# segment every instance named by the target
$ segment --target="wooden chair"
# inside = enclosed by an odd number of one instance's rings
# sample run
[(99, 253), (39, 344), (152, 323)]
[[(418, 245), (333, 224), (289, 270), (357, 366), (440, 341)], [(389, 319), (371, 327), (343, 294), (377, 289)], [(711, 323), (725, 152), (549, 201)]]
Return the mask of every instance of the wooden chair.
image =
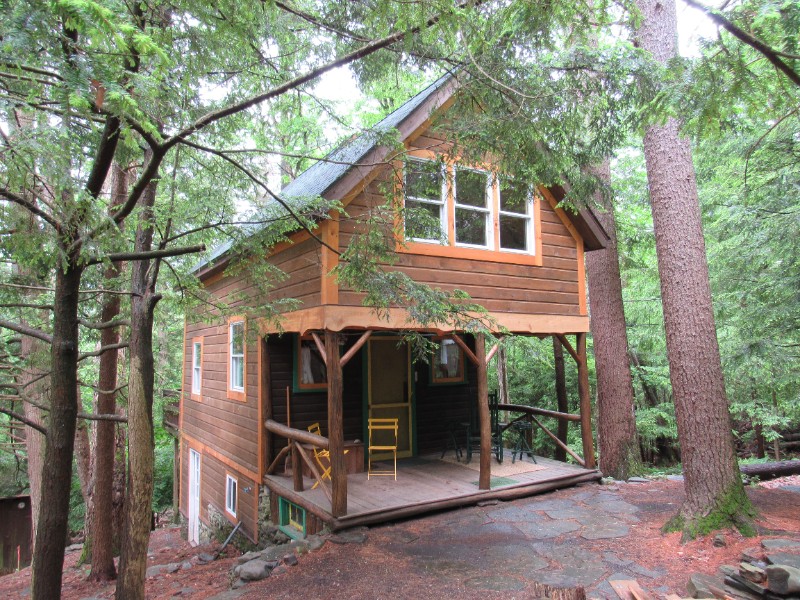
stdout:
[[(398, 431), (399, 427), (397, 418), (377, 418), (368, 420), (368, 481), (372, 475), (378, 476), (380, 475), (393, 476), (397, 480), (397, 459)], [(393, 470), (386, 469), (380, 470), (372, 470), (373, 452), (393, 452), (394, 465)], [(385, 432), (382, 437), (389, 437), (389, 440), (376, 442), (373, 436), (377, 432)], [(391, 441), (393, 435), (393, 443)]]
[[(330, 480), (330, 475), (331, 467), (329, 450), (321, 449), (316, 446), (312, 446), (315, 459), (320, 468), (321, 475), (319, 481), (315, 482), (311, 489), (315, 489), (319, 485), (322, 480), (326, 479)], [(322, 436), (320, 425), (318, 422), (311, 425), (307, 428), (310, 433), (317, 435)], [(348, 450), (344, 450), (344, 454), (348, 454)], [(323, 463), (323, 459), (327, 462), (327, 466)]]

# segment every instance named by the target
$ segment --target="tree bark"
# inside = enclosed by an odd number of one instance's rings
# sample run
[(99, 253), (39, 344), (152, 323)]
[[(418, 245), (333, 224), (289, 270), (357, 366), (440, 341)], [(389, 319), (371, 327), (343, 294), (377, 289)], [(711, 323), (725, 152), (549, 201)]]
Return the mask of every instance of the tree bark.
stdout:
[[(613, 207), (602, 194), (597, 194), (595, 200), (600, 203), (605, 212), (598, 211), (597, 217), (610, 238), (606, 248), (586, 253), (586, 260), (589, 288), (591, 327), (593, 337), (597, 386), (597, 434), (601, 469), (606, 476), (624, 480), (641, 472), (642, 467), (635, 420), (633, 387), (628, 355), (628, 346)], [(596, 175), (609, 185), (611, 176), (609, 162), (605, 162), (594, 169)]]
[(477, 395), (480, 436), (480, 454), (479, 489), (484, 490), (490, 489), (492, 445), (490, 415), (488, 400), (488, 390), (485, 339), (485, 334), (479, 332), (475, 337), (475, 356), (477, 360), (476, 368), (477, 374)]
[(504, 345), (500, 345), (496, 354), (496, 367), (498, 382), (498, 399), (499, 403), (508, 404), (509, 402), (507, 368), (507, 353)]
[[(752, 511), (743, 487), (735, 455), (730, 416), (726, 397), (714, 319), (697, 189), (689, 141), (680, 135), (680, 123), (671, 117), (663, 126), (650, 126), (645, 130), (644, 145), (662, 296), (667, 349), (685, 481), (686, 497), (678, 519), (672, 523), (689, 535), (706, 528), (724, 527), (730, 524), (742, 526)], [(641, 46), (652, 53), (655, 59), (663, 63), (676, 55), (676, 20), (674, 0), (638, 0), (643, 19), (637, 35)]]
[[(118, 600), (143, 600), (147, 555), (152, 512), (154, 457), (154, 440), (152, 412), (154, 384), (153, 331), (154, 311), (159, 298), (155, 293), (157, 270), (148, 259), (132, 263), (131, 333), (129, 345), (128, 414), (128, 483), (125, 501), (125, 525), (116, 594)], [(155, 199), (156, 185), (151, 181), (143, 194), (140, 202), (142, 210), (136, 236), (136, 251), (151, 250), (153, 235), (153, 206)]]
[(77, 256), (69, 256), (65, 258), (66, 266), (56, 271), (54, 296), (53, 331), (51, 354), (51, 397), (50, 426), (46, 440), (43, 467), (41, 504), (33, 558), (32, 596), (33, 600), (49, 600), (60, 597), (65, 543), (68, 530), (68, 518), (74, 444), (78, 404), (78, 393), (77, 363), (79, 346), (78, 331), (78, 313), (79, 293), (82, 270), (77, 264)]
[[(94, 503), (95, 507), (93, 537), (92, 567), (89, 578), (96, 581), (113, 580), (116, 576), (116, 568), (114, 564), (114, 531), (112, 518), (114, 469), (115, 457), (115, 424), (110, 421), (99, 421), (96, 425), (95, 472)], [(99, 363), (97, 409), (99, 414), (112, 414), (116, 412), (116, 395), (118, 360), (119, 351), (108, 351), (101, 355)], [(112, 170), (112, 201), (109, 209), (112, 213), (123, 203), (127, 193), (127, 174), (118, 163), (114, 163)], [(110, 322), (120, 314), (120, 296), (116, 294), (108, 294), (105, 298), (101, 315), (101, 322)], [(118, 328), (109, 328), (101, 330), (100, 347), (113, 345), (119, 342), (120, 338)], [(107, 287), (120, 275), (121, 264), (113, 263), (103, 272)]]
[[(552, 336), (553, 343), (555, 374), (555, 384), (558, 412), (569, 413), (569, 406), (566, 386), (565, 367), (563, 349), (561, 342), (556, 336)], [(558, 419), (557, 436), (560, 441), (566, 445), (568, 436), (568, 428), (569, 424), (566, 420)], [(554, 458), (559, 461), (566, 462), (567, 456), (565, 449), (556, 444)]]
[[(94, 485), (93, 476), (93, 462), (89, 425), (86, 420), (79, 420), (76, 427), (75, 450), (75, 463), (85, 508), (84, 523), (84, 542), (79, 564), (82, 564), (91, 560), (93, 544), (94, 518), (95, 514), (93, 494)], [(80, 399), (80, 389), (78, 393)]]

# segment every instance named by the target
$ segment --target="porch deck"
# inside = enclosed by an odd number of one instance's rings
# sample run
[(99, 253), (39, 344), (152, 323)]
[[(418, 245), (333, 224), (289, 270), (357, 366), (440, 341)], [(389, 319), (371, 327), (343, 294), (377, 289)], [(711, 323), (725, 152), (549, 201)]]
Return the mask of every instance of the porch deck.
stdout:
[(601, 472), (537, 456), (537, 466), (527, 458), (512, 465), (510, 451), (501, 466), (492, 458), (491, 490), (478, 490), (478, 457), (474, 457), (470, 465), (439, 459), (438, 455), (398, 460), (397, 481), (391, 477), (381, 476), (367, 479), (367, 473), (349, 474), (347, 480), (347, 515), (336, 518), (331, 515), (331, 504), (321, 488), (311, 490), (314, 479), (304, 478), (304, 491), (294, 491), (291, 475), (266, 475), (263, 482), (269, 489), (315, 515), (335, 530), (393, 520), (439, 510), (471, 505), (490, 499), (514, 499), (572, 486), (581, 482), (600, 480)]

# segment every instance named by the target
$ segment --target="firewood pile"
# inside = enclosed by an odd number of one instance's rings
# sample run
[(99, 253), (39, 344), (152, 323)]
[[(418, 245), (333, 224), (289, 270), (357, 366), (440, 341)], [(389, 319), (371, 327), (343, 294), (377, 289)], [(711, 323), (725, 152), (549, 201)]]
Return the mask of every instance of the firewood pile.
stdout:
[(769, 600), (792, 599), (800, 600), (800, 541), (787, 539), (770, 539), (762, 541), (762, 547), (750, 549), (744, 552), (738, 565), (723, 565), (715, 577), (699, 573), (692, 575), (686, 587), (691, 598), (718, 598), (722, 600), (748, 600), (765, 599)]

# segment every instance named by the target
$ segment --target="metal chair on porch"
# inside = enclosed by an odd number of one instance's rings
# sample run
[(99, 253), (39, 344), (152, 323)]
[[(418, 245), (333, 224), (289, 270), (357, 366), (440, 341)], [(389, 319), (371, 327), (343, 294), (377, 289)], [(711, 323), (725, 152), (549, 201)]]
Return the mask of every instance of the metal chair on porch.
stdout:
[[(397, 478), (397, 458), (398, 436), (399, 425), (397, 418), (370, 418), (368, 421), (368, 480), (373, 476), (394, 476), (395, 481)], [(383, 469), (373, 470), (372, 464), (373, 460), (373, 452), (382, 453), (391, 452), (393, 455), (393, 469)]]
[[(494, 455), (498, 463), (502, 463), (504, 455), (504, 443), (503, 439), (504, 425), (499, 419), (499, 400), (497, 391), (493, 391), (488, 394), (490, 418), (491, 451)], [(480, 427), (477, 415), (477, 409), (473, 403), (471, 424), (470, 422), (467, 443), (466, 463), (469, 463), (473, 452), (480, 451)]]
[[(322, 449), (315, 446), (312, 447), (315, 459), (320, 468), (321, 474), (320, 479), (310, 488), (313, 489), (320, 485), (321, 481), (326, 479), (330, 480), (331, 465), (330, 460), (330, 454), (328, 450)], [(318, 422), (311, 425), (307, 428), (310, 433), (317, 435), (322, 436), (320, 425)], [(348, 454), (348, 450), (344, 450), (344, 454)], [(327, 465), (326, 467), (323, 458)]]

